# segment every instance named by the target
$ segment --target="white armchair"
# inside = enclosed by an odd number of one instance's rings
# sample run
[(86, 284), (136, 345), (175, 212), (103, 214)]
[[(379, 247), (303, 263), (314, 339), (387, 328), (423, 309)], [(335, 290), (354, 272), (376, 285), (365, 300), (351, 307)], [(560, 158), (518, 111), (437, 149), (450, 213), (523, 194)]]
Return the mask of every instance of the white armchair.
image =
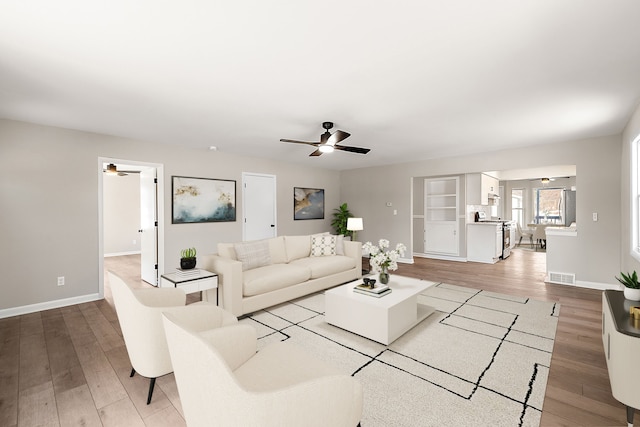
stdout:
[(180, 307), (188, 310), (191, 317), (195, 316), (199, 319), (199, 323), (195, 324), (199, 331), (233, 323), (237, 323), (237, 318), (226, 312), (212, 303), (200, 302), (186, 306), (186, 294), (182, 289), (170, 288), (155, 288), (133, 289), (118, 276), (112, 272), (108, 272), (109, 282), (112, 292), (115, 306), (127, 350), (132, 366), (131, 377), (137, 372), (141, 375), (150, 379), (147, 404), (151, 402), (156, 378), (167, 374), (173, 371), (162, 320), (162, 311), (170, 307)]
[(176, 381), (187, 425), (191, 427), (216, 425), (221, 426), (342, 426), (355, 427), (360, 421), (363, 405), (362, 386), (356, 379), (327, 365), (293, 344), (286, 342), (273, 343), (256, 353), (257, 341), (255, 329), (248, 325), (232, 325), (198, 333), (183, 319), (182, 314), (175, 311), (165, 311), (164, 316), (165, 331), (174, 368)]

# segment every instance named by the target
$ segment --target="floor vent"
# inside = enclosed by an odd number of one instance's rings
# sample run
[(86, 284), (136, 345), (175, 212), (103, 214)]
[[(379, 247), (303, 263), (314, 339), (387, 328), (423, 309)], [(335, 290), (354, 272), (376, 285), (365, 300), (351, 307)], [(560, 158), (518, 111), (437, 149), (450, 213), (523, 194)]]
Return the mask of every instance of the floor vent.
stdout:
[(568, 284), (575, 285), (575, 274), (571, 273), (567, 273), (549, 272), (549, 277), (548, 281), (551, 283), (562, 284)]

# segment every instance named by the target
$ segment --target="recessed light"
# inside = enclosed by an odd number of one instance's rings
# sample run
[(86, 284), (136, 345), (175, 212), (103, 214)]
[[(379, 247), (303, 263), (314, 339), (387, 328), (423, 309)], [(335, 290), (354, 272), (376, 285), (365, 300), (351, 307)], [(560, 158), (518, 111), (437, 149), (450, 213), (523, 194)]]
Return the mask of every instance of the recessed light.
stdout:
[(211, 151), (217, 151), (218, 149), (218, 147), (216, 146), (210, 146), (209, 149)]

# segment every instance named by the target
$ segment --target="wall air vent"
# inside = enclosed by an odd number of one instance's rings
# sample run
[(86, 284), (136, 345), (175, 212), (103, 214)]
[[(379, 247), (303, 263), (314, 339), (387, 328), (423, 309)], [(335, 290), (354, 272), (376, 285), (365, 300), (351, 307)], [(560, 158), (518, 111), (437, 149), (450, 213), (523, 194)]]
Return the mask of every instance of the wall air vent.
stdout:
[(549, 272), (548, 278), (548, 282), (552, 283), (561, 284), (566, 284), (575, 285), (575, 274), (570, 273)]

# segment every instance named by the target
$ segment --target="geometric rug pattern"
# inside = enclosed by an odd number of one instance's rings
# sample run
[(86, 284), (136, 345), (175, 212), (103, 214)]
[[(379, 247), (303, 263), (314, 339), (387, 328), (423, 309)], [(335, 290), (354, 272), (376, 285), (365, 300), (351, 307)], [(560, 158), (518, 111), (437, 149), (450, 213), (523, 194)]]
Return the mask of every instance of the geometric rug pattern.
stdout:
[(362, 427), (379, 426), (539, 426), (542, 407), (560, 308), (559, 304), (439, 283), (435, 283), (418, 296), (419, 302), (436, 308), (434, 313), (388, 346), (370, 340), (328, 324), (324, 321), (324, 293), (318, 293), (257, 312), (239, 321), (256, 327), (260, 349), (272, 342), (286, 340), (292, 341), (316, 356), (350, 373), (362, 383), (364, 392)]

